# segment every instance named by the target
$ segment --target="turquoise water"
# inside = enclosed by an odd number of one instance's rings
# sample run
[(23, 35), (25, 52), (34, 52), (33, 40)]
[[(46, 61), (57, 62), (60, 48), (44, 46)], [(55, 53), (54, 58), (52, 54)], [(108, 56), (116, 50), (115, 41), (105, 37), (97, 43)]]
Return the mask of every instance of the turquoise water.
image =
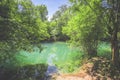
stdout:
[(98, 54), (97, 52), (98, 56), (105, 57), (110, 59), (111, 57), (111, 47), (110, 43), (104, 42), (100, 43), (98, 46), (98, 50), (97, 48)]
[(39, 48), (35, 47), (33, 52), (29, 52), (21, 50), (22, 51), (18, 52), (20, 53), (15, 56), (16, 58), (17, 63), (21, 65), (33, 64), (37, 64), (42, 63), (49, 64), (51, 62), (50, 59), (51, 55), (53, 55), (52, 60), (52, 64), (58, 64), (62, 63), (63, 64), (72, 58), (71, 54), (72, 55), (78, 52), (79, 51), (75, 48), (68, 46), (70, 45), (64, 42), (54, 42), (52, 43), (42, 43), (43, 48), (44, 49), (40, 52)]
[[(77, 63), (80, 62), (78, 61), (81, 57), (82, 56), (82, 52), (79, 52), (79, 49), (77, 49), (75, 47), (70, 47), (70, 45), (68, 43), (65, 43), (65, 42), (42, 43), (43, 50), (40, 52), (39, 48), (35, 47), (33, 52), (27, 52), (27, 51), (23, 51), (22, 49), (21, 51), (15, 56), (16, 60), (15, 61), (18, 61), (16, 62), (18, 65), (39, 64), (39, 63), (44, 63), (44, 64), (70, 64), (71, 63), (71, 61), (74, 61), (75, 64), (75, 61), (77, 62)], [(103, 57), (107, 57), (110, 58), (111, 57), (111, 48), (110, 48), (110, 44), (109, 43), (100, 43), (98, 47), (98, 56), (103, 56)], [(74, 61), (75, 58), (75, 61)], [(79, 54), (79, 55), (78, 54)], [(77, 60), (76, 59), (77, 59)]]

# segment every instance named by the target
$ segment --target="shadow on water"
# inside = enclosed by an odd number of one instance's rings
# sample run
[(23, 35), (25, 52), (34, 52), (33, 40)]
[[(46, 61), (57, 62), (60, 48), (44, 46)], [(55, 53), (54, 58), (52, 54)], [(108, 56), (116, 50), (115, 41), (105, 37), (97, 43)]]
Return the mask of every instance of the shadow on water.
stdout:
[(47, 66), (49, 65), (41, 64), (38, 64), (34, 65), (30, 65), (19, 67), (8, 68), (2, 67), (0, 69), (0, 80), (44, 80), (45, 75), (44, 74), (47, 69)]

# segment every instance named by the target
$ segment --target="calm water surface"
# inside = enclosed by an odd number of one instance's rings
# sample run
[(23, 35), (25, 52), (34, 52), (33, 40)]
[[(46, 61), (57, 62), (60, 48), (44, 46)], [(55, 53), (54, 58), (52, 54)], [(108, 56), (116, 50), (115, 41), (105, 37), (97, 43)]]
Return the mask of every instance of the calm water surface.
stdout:
[(59, 64), (65, 62), (70, 59), (70, 55), (75, 53), (78, 51), (74, 48), (72, 48), (69, 46), (70, 45), (64, 42), (54, 42), (52, 43), (42, 43), (43, 49), (40, 53), (40, 51), (37, 47), (36, 49), (35, 47), (34, 52), (19, 51), (21, 52), (18, 54), (17, 54), (16, 58), (19, 63), (23, 65), (32, 64), (44, 63), (47, 64), (52, 65)]

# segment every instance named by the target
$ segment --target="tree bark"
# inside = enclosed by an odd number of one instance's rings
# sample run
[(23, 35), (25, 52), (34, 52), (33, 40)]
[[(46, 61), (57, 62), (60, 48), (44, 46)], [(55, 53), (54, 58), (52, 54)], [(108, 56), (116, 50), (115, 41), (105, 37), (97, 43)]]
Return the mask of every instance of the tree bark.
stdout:
[(111, 41), (111, 47), (112, 55), (112, 59), (113, 65), (118, 66), (119, 64), (118, 60), (119, 62), (119, 52), (118, 41), (117, 36), (118, 30), (116, 25), (115, 24), (114, 28)]
[(118, 0), (113, 0), (112, 4), (113, 2), (113, 6), (111, 16), (113, 20), (112, 19), (113, 26), (113, 30), (111, 38), (111, 45), (112, 57), (112, 61), (114, 66), (118, 66), (119, 68), (119, 53), (118, 40), (117, 36), (119, 29), (118, 31), (119, 27), (119, 21), (120, 21), (119, 17), (120, 9), (119, 11), (120, 7), (119, 8), (120, 4), (119, 6), (120, 1)]

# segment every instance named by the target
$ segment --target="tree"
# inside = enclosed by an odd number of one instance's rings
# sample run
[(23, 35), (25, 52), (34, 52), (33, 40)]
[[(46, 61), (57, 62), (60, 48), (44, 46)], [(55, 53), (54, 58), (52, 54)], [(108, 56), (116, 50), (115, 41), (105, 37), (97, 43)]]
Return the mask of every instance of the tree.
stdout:
[[(9, 0), (3, 0), (1, 1), (0, 2), (0, 12), (1, 10), (0, 17), (0, 24), (1, 22), (0, 27), (0, 34), (1, 32), (0, 36), (0, 40), (3, 41), (7, 41), (5, 40), (10, 39), (10, 34), (9, 34), (12, 29), (11, 27), (10, 29), (10, 25), (12, 25), (10, 20), (11, 16), (11, 14), (10, 13), (14, 11), (12, 10), (16, 9), (16, 6), (14, 0), (13, 3)], [(10, 8), (10, 6), (11, 6), (11, 7)], [(14, 8), (11, 8), (12, 7)]]
[[(82, 7), (82, 5), (85, 5), (89, 7), (89, 8), (92, 12), (88, 12), (90, 13), (85, 15), (87, 16), (84, 16), (84, 18), (88, 16), (86, 15), (88, 15), (90, 19), (91, 16), (89, 16), (93, 11), (93, 14), (96, 15), (96, 19), (98, 19), (93, 22), (91, 22), (91, 20), (88, 22), (93, 23), (95, 22), (98, 26), (99, 22), (100, 22), (101, 27), (105, 26), (103, 27), (105, 28), (99, 30), (103, 30), (105, 35), (107, 32), (110, 36), (111, 40), (111, 45), (112, 57), (112, 61), (115, 66), (119, 66), (119, 55), (118, 40), (119, 24), (120, 18), (119, 20), (120, 9), (119, 11), (120, 7), (119, 8), (120, 1), (118, 0), (102, 0), (104, 1), (96, 0), (91, 0), (93, 1), (85, 0), (69, 0), (73, 3), (77, 5), (73, 5), (73, 9), (76, 11), (80, 12), (81, 10), (79, 6), (78, 8), (79, 3)], [(99, 29), (100, 27), (97, 29), (95, 29), (95, 31)], [(93, 37), (94, 39), (97, 37)], [(83, 21), (86, 19), (81, 20)], [(89, 31), (88, 34), (90, 35), (92, 34), (89, 34)], [(83, 11), (86, 12), (88, 11)], [(93, 33), (94, 35), (94, 30)], [(101, 4), (102, 2), (102, 6)], [(76, 14), (78, 14), (77, 12)], [(80, 20), (79, 18), (78, 20)], [(93, 6), (94, 5), (96, 6)], [(97, 20), (97, 23), (96, 22)], [(88, 38), (88, 35), (87, 36)], [(79, 39), (78, 40), (79, 42)]]
[[(99, 41), (103, 36), (104, 29), (102, 25), (101, 26), (102, 21), (100, 21), (101, 13), (99, 10), (99, 9), (97, 8), (99, 8), (98, 5), (100, 5), (100, 0), (90, 0), (89, 3), (90, 5), (91, 3), (90, 7), (89, 7), (85, 1), (77, 0), (79, 2), (73, 1), (73, 4), (74, 2), (72, 9), (72, 16), (69, 22), (68, 21), (68, 25), (65, 27), (64, 28), (63, 32), (67, 34), (69, 37), (70, 35), (71, 40), (79, 46), (82, 46), (82, 48), (85, 52), (86, 53), (91, 57), (92, 56), (96, 56), (97, 54), (97, 46)], [(91, 8), (92, 7), (94, 7), (95, 9), (98, 9), (98, 10), (96, 10), (96, 13), (94, 12), (93, 11)]]
[[(64, 34), (62, 33), (62, 29), (66, 24), (67, 26), (67, 23), (70, 17), (69, 14), (69, 7), (67, 5), (63, 5), (61, 6), (60, 6), (58, 11), (56, 11), (51, 20), (51, 23), (53, 24), (54, 22), (54, 28), (52, 27), (53, 25), (50, 26), (53, 28), (51, 30), (53, 36), (54, 34), (57, 39), (58, 40), (65, 40), (69, 38)], [(55, 31), (55, 35), (54, 33)]]
[(119, 66), (119, 48), (118, 43), (119, 45), (118, 40), (118, 35), (119, 29), (120, 25), (119, 27), (120, 23), (119, 24), (120, 18), (119, 16), (120, 12), (120, 1), (118, 0), (104, 0), (107, 1), (103, 3), (105, 4), (106, 2), (107, 7), (105, 6), (102, 7), (106, 8), (104, 10), (106, 14), (105, 15), (107, 22), (109, 25), (107, 25), (108, 33), (110, 34), (111, 40), (111, 45), (112, 57), (112, 61), (115, 66)]
[[(44, 18), (48, 15), (45, 14), (45, 15), (41, 17), (42, 14), (46, 13), (47, 9), (44, 5), (44, 9), (42, 5), (38, 6), (33, 5), (31, 1), (29, 0), (24, 0), (26, 1), (20, 0), (1, 0), (0, 3), (0, 35), (0, 61), (4, 61), (3, 63), (8, 59), (13, 58), (13, 55), (18, 51), (22, 49), (27, 50), (27, 51), (31, 50), (34, 46), (34, 45), (38, 46), (35, 44), (40, 44), (40, 41), (45, 39), (50, 36), (49, 35), (47, 32), (47, 25)], [(39, 10), (40, 8), (44, 10), (40, 11)]]
[(48, 33), (47, 32), (47, 25), (45, 21), (45, 19), (47, 15), (46, 11), (47, 13), (47, 7), (46, 9), (45, 5), (41, 5), (35, 6), (28, 0), (29, 1), (21, 1), (19, 4), (22, 8), (20, 12), (18, 13), (21, 15), (19, 15), (21, 19), (20, 25), (21, 23), (22, 25), (21, 24), (22, 28), (22, 31), (23, 29), (26, 33), (26, 38), (34, 43), (39, 42), (42, 40), (43, 40), (48, 37), (49, 37)]
[(38, 5), (37, 4), (36, 9), (39, 13), (38, 13), (42, 21), (46, 21), (47, 20), (48, 10), (47, 12), (47, 7), (44, 5)]

